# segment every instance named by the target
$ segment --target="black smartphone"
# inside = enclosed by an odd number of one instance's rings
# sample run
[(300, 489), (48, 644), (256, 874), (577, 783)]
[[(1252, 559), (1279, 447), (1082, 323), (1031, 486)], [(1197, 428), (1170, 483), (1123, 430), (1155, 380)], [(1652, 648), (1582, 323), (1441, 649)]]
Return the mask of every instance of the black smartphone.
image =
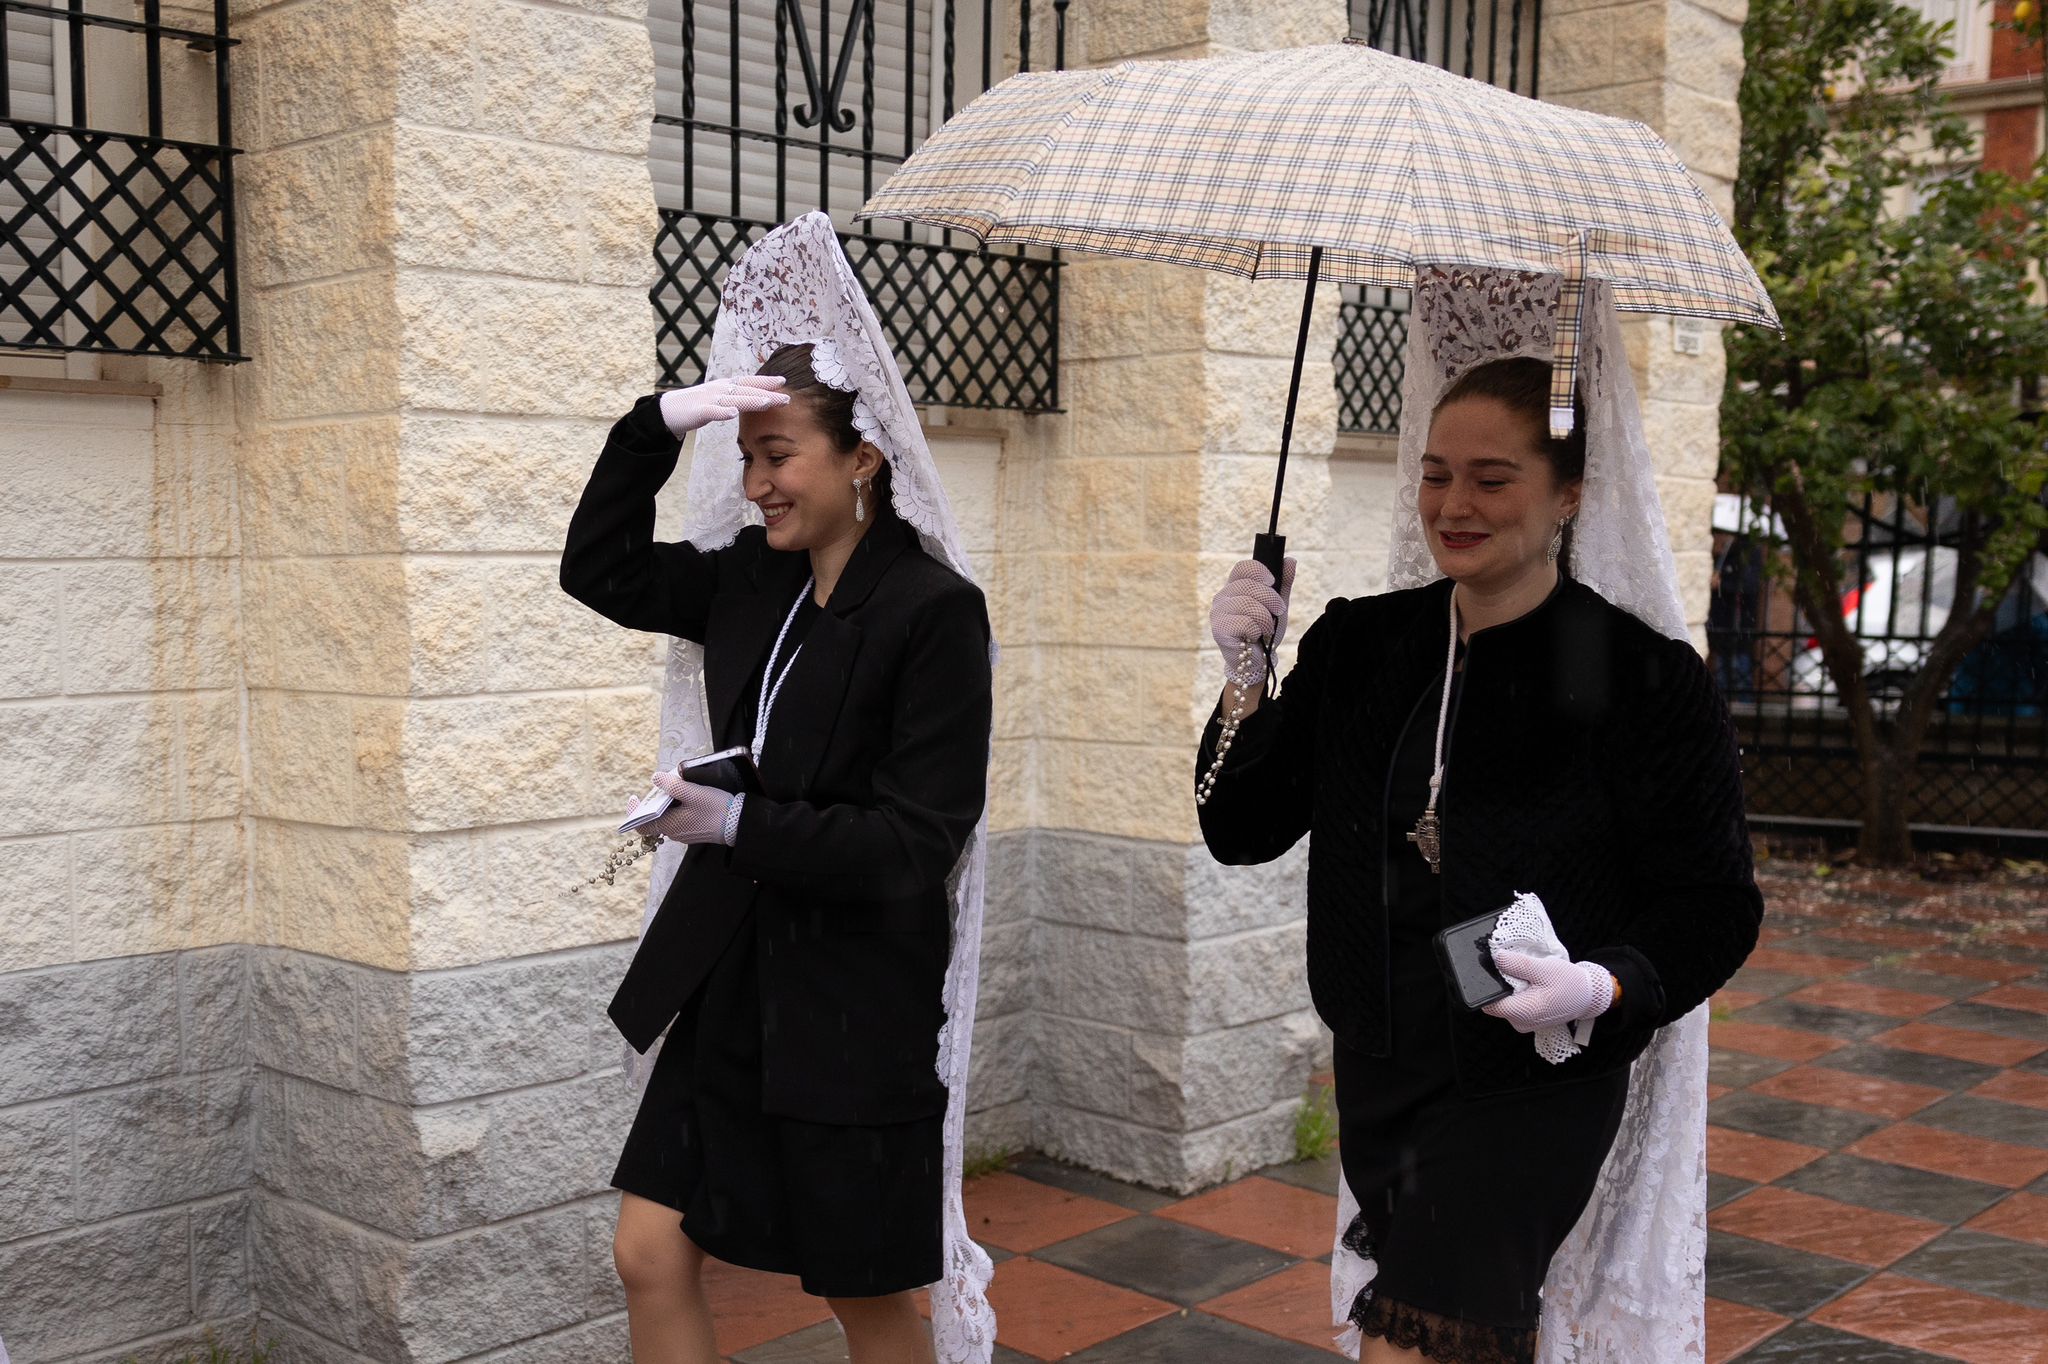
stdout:
[(1513, 989), (1495, 967), (1490, 948), (1490, 938), (1503, 910), (1495, 910), (1446, 928), (1435, 934), (1435, 946), (1453, 995), (1469, 1010), (1475, 1010), (1511, 994)]
[(680, 775), (691, 782), (714, 787), (734, 794), (757, 793), (760, 789), (757, 771), (749, 747), (742, 745), (683, 761), (678, 769)]

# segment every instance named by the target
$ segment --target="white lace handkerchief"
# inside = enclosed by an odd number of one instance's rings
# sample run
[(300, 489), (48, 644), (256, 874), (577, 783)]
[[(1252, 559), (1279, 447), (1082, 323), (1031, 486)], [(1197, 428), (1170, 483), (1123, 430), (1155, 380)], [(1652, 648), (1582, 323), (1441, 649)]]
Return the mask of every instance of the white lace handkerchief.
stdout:
[[(1518, 891), (1514, 900), (1500, 916), (1488, 941), (1493, 952), (1510, 950), (1541, 959), (1570, 960), (1569, 953), (1558, 938), (1540, 898), (1532, 893)], [(1538, 1031), (1533, 1035), (1535, 1048), (1543, 1059), (1556, 1065), (1577, 1054), (1591, 1039), (1594, 1020), (1589, 1018)], [(1502, 976), (1517, 994), (1530, 987), (1529, 982), (1502, 972)]]

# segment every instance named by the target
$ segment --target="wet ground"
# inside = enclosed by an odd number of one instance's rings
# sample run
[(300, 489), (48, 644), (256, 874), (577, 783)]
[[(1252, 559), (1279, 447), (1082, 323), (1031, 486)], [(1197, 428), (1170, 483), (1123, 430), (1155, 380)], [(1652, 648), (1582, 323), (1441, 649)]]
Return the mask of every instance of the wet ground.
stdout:
[[(2048, 868), (1929, 862), (1926, 874), (1872, 872), (1776, 857), (1758, 868), (1770, 910), (1764, 945), (1713, 1003), (1708, 1364), (2048, 1364)], [(995, 1286), (1003, 1364), (1072, 1357), (1077, 1364), (1288, 1363), (1332, 1358), (1327, 1265), (1334, 1220), (1335, 1157), (1268, 1169), (1182, 1200), (1029, 1155), (968, 1184), (969, 1223), (999, 1263)], [(722, 1344), (740, 1364), (805, 1364), (846, 1359), (844, 1344), (821, 1304), (778, 1277), (722, 1269), (712, 1280)]]

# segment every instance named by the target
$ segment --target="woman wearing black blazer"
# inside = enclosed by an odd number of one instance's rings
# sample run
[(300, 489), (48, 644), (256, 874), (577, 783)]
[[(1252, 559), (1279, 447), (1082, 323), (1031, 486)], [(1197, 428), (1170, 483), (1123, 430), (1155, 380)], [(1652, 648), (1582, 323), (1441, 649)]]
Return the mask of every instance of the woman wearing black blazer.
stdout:
[[(909, 1291), (941, 1278), (941, 1146), (947, 1091), (935, 1068), (950, 940), (948, 879), (984, 809), (991, 716), (989, 629), (981, 592), (928, 554), (891, 506), (890, 467), (856, 424), (856, 394), (818, 381), (810, 344), (777, 350), (758, 378), (646, 398), (614, 426), (570, 525), (560, 573), (564, 590), (620, 625), (701, 643), (711, 734), (724, 745), (753, 744), (761, 789), (739, 796), (663, 773), (656, 780), (675, 800), (653, 830), (690, 848), (609, 1009), (626, 1040), (643, 1052), (669, 1030), (613, 1181), (624, 1193), (615, 1248), (640, 1364), (716, 1360), (709, 1313), (697, 1282), (703, 1256), (800, 1277), (806, 1291), (829, 1299), (858, 1362), (933, 1357)], [(675, 469), (684, 433), (737, 412), (746, 496), (764, 519), (715, 551), (654, 542), (655, 494)]]

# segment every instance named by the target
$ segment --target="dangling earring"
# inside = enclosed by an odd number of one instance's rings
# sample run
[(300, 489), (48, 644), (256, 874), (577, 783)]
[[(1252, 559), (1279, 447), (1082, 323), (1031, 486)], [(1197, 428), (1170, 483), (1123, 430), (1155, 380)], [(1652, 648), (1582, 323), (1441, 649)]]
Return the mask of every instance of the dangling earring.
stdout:
[(1558, 559), (1562, 551), (1565, 531), (1570, 521), (1570, 517), (1564, 517), (1559, 519), (1552, 538), (1548, 545), (1546, 553), (1547, 561), (1554, 564)]
[(862, 492), (864, 479), (857, 477), (852, 480), (855, 494), (855, 516), (857, 522), (865, 522), (865, 510)]

